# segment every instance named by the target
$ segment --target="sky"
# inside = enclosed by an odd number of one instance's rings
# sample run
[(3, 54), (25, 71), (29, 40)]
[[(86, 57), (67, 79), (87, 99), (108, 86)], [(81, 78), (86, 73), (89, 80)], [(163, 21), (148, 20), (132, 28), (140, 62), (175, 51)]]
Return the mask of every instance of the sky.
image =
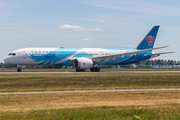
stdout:
[(180, 1), (178, 0), (129, 0), (50, 0), (0, 0), (0, 49), (0, 62), (4, 62), (4, 58), (12, 51), (20, 48), (33, 47), (61, 47), (74, 48), (78, 47), (105, 48), (136, 48), (137, 46), (153, 26), (160, 25), (160, 27), (154, 47), (159, 47), (168, 45), (170, 47), (153, 51), (156, 52), (164, 52), (173, 51), (177, 53), (162, 55), (155, 59), (180, 60), (180, 46), (179, 48), (180, 40)]

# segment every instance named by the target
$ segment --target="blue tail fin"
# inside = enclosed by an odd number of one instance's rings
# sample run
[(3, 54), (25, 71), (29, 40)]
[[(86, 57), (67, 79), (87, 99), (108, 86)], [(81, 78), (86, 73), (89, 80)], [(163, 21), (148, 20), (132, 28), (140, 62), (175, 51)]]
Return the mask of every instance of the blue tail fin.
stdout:
[(160, 26), (154, 26), (150, 31), (141, 42), (137, 47), (137, 49), (146, 49), (153, 48), (155, 41), (158, 31), (158, 30)]

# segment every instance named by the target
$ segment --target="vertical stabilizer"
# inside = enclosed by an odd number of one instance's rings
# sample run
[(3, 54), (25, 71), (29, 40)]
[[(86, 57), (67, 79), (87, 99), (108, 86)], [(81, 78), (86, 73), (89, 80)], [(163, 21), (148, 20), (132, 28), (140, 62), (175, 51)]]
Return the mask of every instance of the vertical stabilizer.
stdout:
[(150, 31), (140, 43), (137, 47), (137, 49), (146, 49), (153, 48), (156, 38), (158, 31), (158, 30), (160, 26), (154, 26)]

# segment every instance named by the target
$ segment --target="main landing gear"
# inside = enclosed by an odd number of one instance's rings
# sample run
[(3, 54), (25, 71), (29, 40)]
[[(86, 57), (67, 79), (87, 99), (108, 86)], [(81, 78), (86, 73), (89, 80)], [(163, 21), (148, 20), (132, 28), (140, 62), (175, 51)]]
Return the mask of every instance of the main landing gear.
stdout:
[[(93, 72), (100, 72), (100, 68), (91, 68), (90, 71)], [(85, 72), (85, 69), (76, 69), (77, 72)]]
[(85, 69), (76, 69), (77, 72), (85, 72)]
[(90, 71), (93, 72), (100, 72), (100, 68), (91, 68)]
[(22, 71), (20, 67), (19, 69), (18, 67), (17, 72), (21, 72)]

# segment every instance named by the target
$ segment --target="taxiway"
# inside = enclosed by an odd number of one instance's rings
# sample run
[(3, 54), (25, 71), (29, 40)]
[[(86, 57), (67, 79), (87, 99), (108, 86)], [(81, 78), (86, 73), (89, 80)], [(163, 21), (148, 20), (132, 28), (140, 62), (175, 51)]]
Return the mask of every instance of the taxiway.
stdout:
[(167, 89), (131, 89), (115, 90), (90, 90), (74, 91), (45, 91), (29, 92), (0, 92), (0, 95), (12, 95), (27, 94), (48, 94), (63, 93), (91, 93), (96, 92), (94, 93), (103, 92), (131, 92), (146, 91), (173, 91), (178, 90), (179, 92), (180, 88), (175, 88), (177, 89), (173, 88), (169, 88)]
[(180, 73), (180, 71), (103, 71), (101, 72), (0, 72), (0, 74), (82, 74), (89, 73), (93, 74), (104, 73)]

